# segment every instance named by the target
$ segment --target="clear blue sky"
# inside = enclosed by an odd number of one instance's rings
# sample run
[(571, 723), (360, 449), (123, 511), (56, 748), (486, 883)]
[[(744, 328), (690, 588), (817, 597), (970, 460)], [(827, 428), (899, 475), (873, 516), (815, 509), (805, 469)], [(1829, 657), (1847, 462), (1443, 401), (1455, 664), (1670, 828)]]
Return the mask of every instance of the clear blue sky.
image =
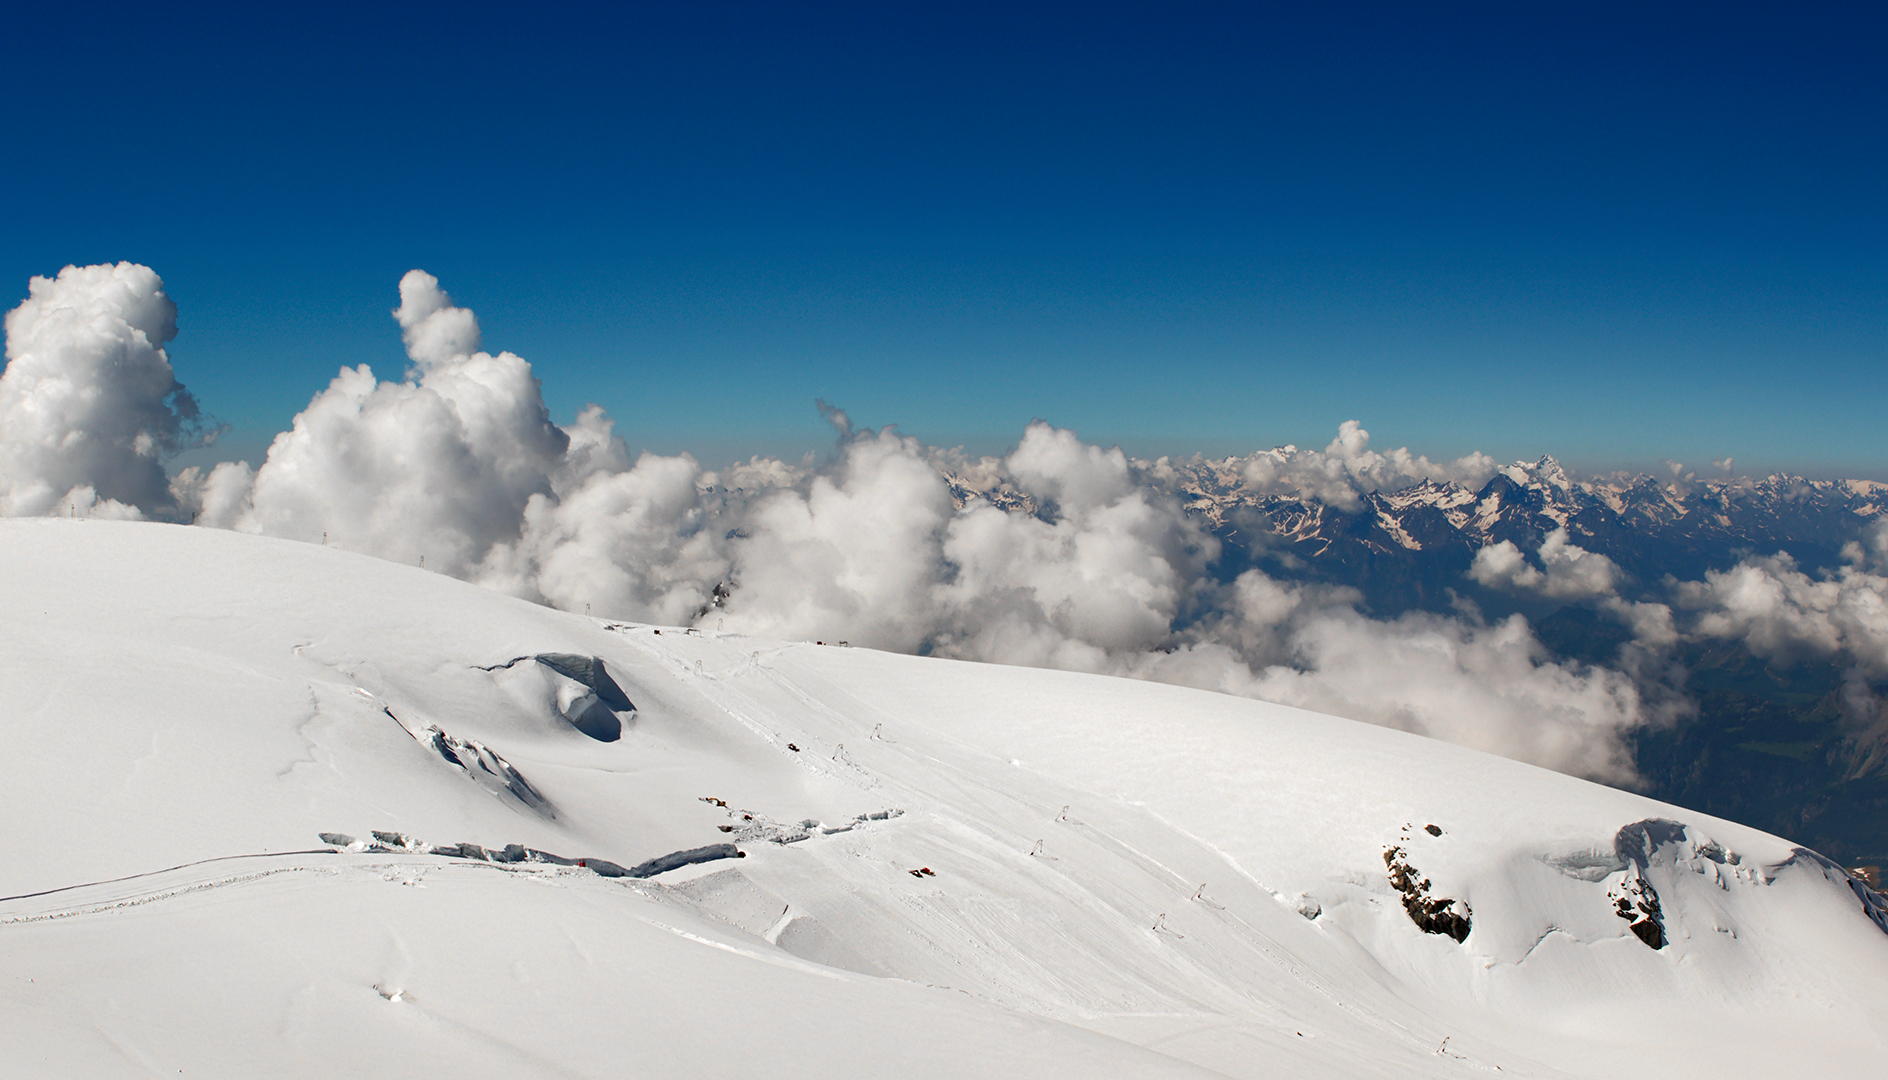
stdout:
[(599, 401), (632, 445), (719, 458), (824, 445), (815, 397), (934, 442), (1000, 451), (1036, 416), (1141, 454), (1325, 443), (1342, 419), (1361, 419), (1380, 445), (1515, 458), (1548, 452), (1589, 468), (1735, 456), (1740, 466), (1888, 477), (1888, 96), (1883, 5), (1239, 5), (1190, 7), (826, 4), (524, 5), (409, 4), (40, 6), (10, 13), (0, 51), (6, 99), (0, 277), (6, 307), (65, 263), (129, 259), (156, 267), (183, 311), (172, 355), (181, 376), (251, 454), (346, 363), (400, 373), (395, 283), (422, 266), (482, 317), (487, 344), (531, 359), (560, 421)]

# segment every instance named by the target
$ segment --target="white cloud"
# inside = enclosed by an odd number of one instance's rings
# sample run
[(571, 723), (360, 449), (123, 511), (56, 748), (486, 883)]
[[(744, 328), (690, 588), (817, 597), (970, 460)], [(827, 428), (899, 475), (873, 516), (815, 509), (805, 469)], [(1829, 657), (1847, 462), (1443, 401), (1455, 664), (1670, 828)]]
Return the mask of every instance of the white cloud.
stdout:
[(1575, 545), (1564, 526), (1549, 533), (1536, 553), (1540, 566), (1536, 567), (1513, 541), (1503, 541), (1478, 549), (1467, 575), (1481, 585), (1518, 595), (1578, 603), (1591, 602), (1596, 609), (1630, 628), (1637, 646), (1657, 650), (1668, 648), (1681, 640), (1670, 607), (1662, 603), (1629, 601), (1617, 595), (1624, 574), (1610, 558)]
[(974, 503), (950, 522), (943, 552), (954, 574), (942, 594), (952, 618), (938, 650), (961, 657), (1092, 670), (1109, 670), (1111, 653), (1143, 651), (1167, 643), (1174, 620), (1199, 587), (1206, 566), (1218, 555), (1218, 544), (1169, 497), (1135, 486), (1124, 454), (1083, 444), (1073, 433), (1035, 422), (1003, 465), (1014, 487), (1044, 502), (1043, 515), (1008, 513), (986, 503)]
[(917, 650), (935, 631), (938, 620), (935, 591), (941, 572), (940, 545), (954, 506), (942, 478), (926, 463), (916, 442), (901, 438), (888, 428), (881, 432), (861, 431), (849, 436), (830, 470), (814, 476), (802, 487), (774, 490), (757, 498), (740, 518), (740, 536), (733, 542), (735, 594), (726, 607), (727, 629), (773, 636), (844, 639), (890, 649)]
[(567, 463), (570, 436), (552, 423), (529, 365), (515, 354), (474, 351), (480, 339), (472, 312), (453, 306), (432, 277), (414, 270), (402, 279), (399, 319), (414, 367), (405, 382), (378, 382), (367, 365), (343, 369), (273, 443), (254, 480), (249, 509), (235, 524), (241, 530), (305, 540), (326, 536), (345, 547), (470, 578), (496, 546), (517, 542), (531, 497), (547, 495)]
[(64, 268), (55, 278), (33, 277), (27, 298), (5, 318), (7, 367), (0, 377), (0, 515), (20, 516), (91, 511), (94, 515), (122, 517), (169, 511), (174, 506), (161, 460), (200, 439), (198, 404), (176, 379), (164, 345), (176, 334), (176, 309), (153, 270), (132, 263)]
[(1606, 668), (1583, 668), (1551, 662), (1523, 618), (1516, 616), (1486, 626), (1424, 613), (1414, 613), (1384, 623), (1354, 613), (1334, 612), (1308, 623), (1293, 639), (1301, 664), (1272, 666), (1259, 673), (1249, 692), (1255, 696), (1398, 728), (1584, 776), (1623, 784), (1636, 778), (1623, 736), (1646, 722), (1638, 691), (1629, 677)]
[(1783, 664), (1845, 655), (1870, 678), (1888, 677), (1888, 578), (1851, 563), (1826, 578), (1811, 578), (1785, 553), (1772, 556), (1748, 559), (1729, 570), (1707, 572), (1703, 581), (1679, 583), (1677, 593), (1681, 606), (1693, 613), (1692, 630), (1702, 636), (1740, 640), (1758, 657)]
[(1615, 594), (1621, 575), (1618, 567), (1606, 556), (1585, 550), (1572, 542), (1566, 528), (1556, 528), (1545, 538), (1537, 553), (1541, 567), (1536, 568), (1512, 541), (1503, 541), (1483, 548), (1477, 552), (1469, 572), (1472, 579), (1488, 587), (1549, 598), (1570, 600), (1591, 599)]
[(1871, 560), (1877, 568), (1888, 524), (1870, 529), (1863, 544), (1850, 545), (1851, 562), (1829, 575), (1811, 578), (1786, 554), (1744, 560), (1730, 570), (1708, 572), (1702, 581), (1677, 584), (1678, 602), (1690, 617), (1690, 630), (1699, 636), (1740, 641), (1753, 655), (1781, 668), (1805, 662), (1836, 662), (1845, 668), (1841, 699), (1847, 723), (1849, 776), (1859, 776), (1888, 764), (1888, 708), (1873, 688), (1888, 676), (1888, 576), (1869, 570)]

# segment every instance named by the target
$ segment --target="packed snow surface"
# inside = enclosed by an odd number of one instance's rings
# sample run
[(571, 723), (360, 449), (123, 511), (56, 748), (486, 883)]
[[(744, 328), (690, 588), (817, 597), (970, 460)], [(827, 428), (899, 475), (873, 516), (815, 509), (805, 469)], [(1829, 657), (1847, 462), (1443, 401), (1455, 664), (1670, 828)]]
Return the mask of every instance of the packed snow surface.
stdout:
[(585, 619), (436, 575), (324, 547), (164, 524), (39, 519), (0, 521), (0, 715), (9, 767), (0, 856), (0, 1052), (17, 1076), (803, 1076), (1654, 1077), (1876, 1072), (1888, 1056), (1888, 914), (1841, 869), (1776, 837), (1633, 795), (1401, 732), (1174, 686)]

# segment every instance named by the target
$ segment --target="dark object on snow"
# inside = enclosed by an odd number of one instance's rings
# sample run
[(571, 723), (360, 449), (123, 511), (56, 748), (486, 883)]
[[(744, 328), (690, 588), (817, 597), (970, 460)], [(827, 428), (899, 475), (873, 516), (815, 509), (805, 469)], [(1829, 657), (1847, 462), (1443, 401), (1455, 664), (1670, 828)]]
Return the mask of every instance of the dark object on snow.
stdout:
[(1610, 894), (1615, 906), (1615, 913), (1629, 923), (1629, 928), (1641, 941), (1654, 950), (1662, 949), (1666, 942), (1661, 907), (1658, 895), (1649, 882), (1642, 877), (1633, 876), (1626, 879)]
[(718, 830), (727, 833), (734, 831), (734, 825), (717, 825)]
[(1614, 837), (1615, 858), (1629, 867), (1626, 877), (1608, 892), (1618, 916), (1628, 922), (1633, 933), (1650, 948), (1660, 950), (1667, 942), (1659, 896), (1645, 876), (1656, 851), (1663, 846), (1682, 844), (1687, 841), (1687, 827), (1683, 822), (1654, 818), (1624, 826)]
[(1427, 824), (1424, 829), (1431, 835), (1437, 837), (1441, 836), (1443, 831), (1439, 826), (1432, 824)]
[(1384, 856), (1390, 884), (1398, 891), (1408, 916), (1423, 932), (1448, 936), (1460, 943), (1465, 941), (1471, 930), (1471, 912), (1467, 905), (1450, 898), (1432, 898), (1430, 894), (1431, 882), (1409, 863), (1402, 846), (1394, 845), (1385, 849)]
[(795, 744), (790, 742), (786, 745), (789, 750), (797, 753), (801, 749)]
[(923, 868), (906, 871), (914, 877), (936, 876), (935, 872), (928, 867), (921, 867)]

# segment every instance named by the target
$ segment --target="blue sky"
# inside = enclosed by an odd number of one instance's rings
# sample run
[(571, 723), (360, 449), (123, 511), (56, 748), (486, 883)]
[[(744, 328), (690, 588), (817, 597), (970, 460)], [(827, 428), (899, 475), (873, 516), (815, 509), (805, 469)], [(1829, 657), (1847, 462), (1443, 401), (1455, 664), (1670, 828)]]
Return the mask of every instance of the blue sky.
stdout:
[(759, 452), (793, 455), (829, 442), (815, 397), (935, 443), (1002, 451), (1034, 416), (1137, 453), (1235, 452), (1287, 442), (1322, 445), (1345, 418), (1434, 458), (1479, 450), (1507, 459), (1551, 453), (1582, 467), (1654, 466), (1662, 459), (1888, 478), (1888, 149), (1880, 6), (1744, 9), (1729, 5), (1314, 5), (1227, 7), (776, 5), (336, 5), (314, 8), (101, 6), (13, 15), (0, 52), (8, 108), (0, 282), (23, 298), (28, 277), (74, 263), (129, 259), (156, 267), (183, 311), (172, 360), (208, 411), (232, 426), (225, 449), (251, 456), (345, 363), (400, 373), (395, 284), (408, 268), (425, 267), (482, 319), (486, 343), (532, 360), (560, 421), (591, 400), (608, 408), (631, 445), (719, 460)]

